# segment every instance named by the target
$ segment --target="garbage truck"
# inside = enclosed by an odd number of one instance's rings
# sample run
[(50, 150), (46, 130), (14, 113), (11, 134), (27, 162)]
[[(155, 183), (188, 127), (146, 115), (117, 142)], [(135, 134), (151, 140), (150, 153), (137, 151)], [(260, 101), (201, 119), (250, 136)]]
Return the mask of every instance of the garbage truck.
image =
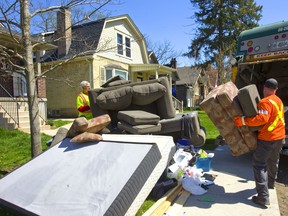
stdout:
[(279, 87), (276, 93), (282, 100), (284, 105), (286, 128), (286, 144), (283, 148), (282, 153), (286, 154), (286, 149), (288, 154), (288, 112), (288, 38), (288, 21), (282, 21), (260, 26), (241, 32), (238, 39), (236, 57), (231, 60), (232, 68), (232, 80), (239, 89), (247, 85), (255, 84), (262, 99), (263, 95), (263, 85), (266, 79), (271, 78), (275, 78), (278, 82)]

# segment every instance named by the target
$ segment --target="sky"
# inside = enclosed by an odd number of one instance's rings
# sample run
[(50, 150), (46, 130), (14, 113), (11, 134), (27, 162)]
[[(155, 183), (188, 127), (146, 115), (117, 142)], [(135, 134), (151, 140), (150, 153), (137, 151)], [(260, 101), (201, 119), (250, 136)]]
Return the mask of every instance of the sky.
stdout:
[[(127, 14), (129, 15), (143, 35), (148, 36), (150, 40), (154, 43), (166, 41), (170, 42), (174, 49), (179, 52), (187, 52), (193, 36), (193, 21), (190, 17), (195, 13), (189, 0), (122, 0), (122, 4), (111, 7), (112, 6), (108, 6), (112, 16)], [(262, 17), (258, 24), (262, 25), (284, 20), (288, 20), (287, 14), (288, 0), (255, 0), (256, 3), (263, 6), (262, 13)], [(191, 66), (193, 61), (185, 57), (177, 57), (177, 66)]]

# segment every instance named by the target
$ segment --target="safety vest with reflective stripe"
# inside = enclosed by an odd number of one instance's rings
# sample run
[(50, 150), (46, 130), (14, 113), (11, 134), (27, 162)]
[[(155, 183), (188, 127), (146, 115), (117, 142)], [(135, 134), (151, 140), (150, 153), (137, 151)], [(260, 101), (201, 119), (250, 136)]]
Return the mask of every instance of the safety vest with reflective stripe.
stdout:
[[(285, 128), (283, 108), (283, 104), (281, 100), (278, 96), (274, 95), (270, 95), (260, 100), (257, 107), (258, 109), (258, 113), (256, 116), (250, 117), (245, 117), (244, 121), (247, 126), (261, 126), (261, 127), (258, 131), (258, 139), (266, 141), (270, 141), (284, 139), (285, 137)], [(271, 100), (273, 101), (275, 102), (271, 102)]]
[[(88, 95), (85, 94), (81, 92), (78, 96), (77, 99), (77, 109), (82, 106), (90, 106), (90, 103)], [(93, 117), (93, 116), (90, 110), (89, 111), (83, 112), (78, 111), (78, 116), (84, 116), (88, 119), (94, 118)]]
[(279, 121), (283, 121), (281, 122), (285, 125), (284, 119), (283, 116), (283, 103), (281, 103), (280, 109), (279, 107), (275, 101), (271, 99), (268, 100), (275, 106), (275, 107), (277, 111), (277, 116), (276, 116), (274, 121), (272, 123), (268, 128), (267, 130), (270, 131), (274, 130), (274, 129), (276, 126), (278, 122)]

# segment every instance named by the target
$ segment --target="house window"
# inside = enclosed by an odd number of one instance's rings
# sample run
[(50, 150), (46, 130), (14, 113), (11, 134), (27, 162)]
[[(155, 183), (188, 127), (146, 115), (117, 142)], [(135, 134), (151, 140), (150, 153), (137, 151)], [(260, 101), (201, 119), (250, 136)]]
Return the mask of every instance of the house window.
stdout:
[[(131, 56), (131, 42), (130, 38), (125, 36), (125, 38), (122, 34), (118, 33), (117, 34), (117, 53), (120, 55), (122, 55), (130, 58)], [(125, 40), (125, 45), (124, 42), (124, 38)]]
[(117, 50), (118, 54), (123, 55), (123, 36), (121, 34), (117, 33)]
[(130, 38), (125, 37), (125, 41), (126, 51), (126, 55), (127, 57), (131, 57), (131, 47)]
[(26, 81), (24, 76), (24, 72), (21, 73), (23, 74), (15, 73), (14, 72), (13, 78), (13, 82), (14, 96), (17, 97), (21, 96), (22, 97), (26, 97), (27, 95)]
[(123, 78), (123, 79), (128, 80), (128, 72), (126, 71), (113, 68), (110, 68), (100, 67), (101, 75), (100, 85), (104, 84), (107, 80), (115, 76), (119, 76), (118, 75)]

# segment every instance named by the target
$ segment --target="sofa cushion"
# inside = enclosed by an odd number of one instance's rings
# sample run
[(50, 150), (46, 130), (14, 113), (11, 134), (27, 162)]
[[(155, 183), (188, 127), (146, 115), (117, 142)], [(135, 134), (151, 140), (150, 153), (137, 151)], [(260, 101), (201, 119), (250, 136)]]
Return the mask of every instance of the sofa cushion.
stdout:
[(119, 121), (125, 122), (131, 125), (146, 125), (150, 124), (151, 125), (155, 125), (159, 123), (160, 118), (159, 116), (145, 111), (137, 110), (130, 110), (128, 111), (119, 111), (117, 117)]
[(108, 84), (108, 87), (117, 86), (131, 83), (131, 81), (127, 80), (116, 80), (118, 81), (114, 81)]
[(88, 124), (87, 128), (85, 132), (96, 133), (100, 131), (106, 127), (111, 121), (110, 116), (107, 114), (102, 115), (97, 117), (91, 118), (93, 119), (88, 120)]
[(66, 135), (66, 137), (71, 138), (83, 132), (85, 132), (88, 126), (88, 120), (84, 117), (79, 117), (77, 118), (73, 121), (73, 122)]
[(133, 86), (133, 94), (132, 103), (138, 105), (145, 105), (153, 103), (155, 101), (164, 95), (166, 91), (166, 87), (165, 86), (158, 83), (150, 83), (152, 84), (141, 85), (137, 85)]
[[(252, 84), (239, 89), (237, 96), (241, 108), (243, 112), (243, 115), (249, 117), (257, 115), (258, 111), (257, 105), (260, 100), (261, 99), (256, 86), (255, 84)], [(249, 130), (254, 131), (258, 131), (263, 126), (253, 126), (249, 127)]]
[(71, 142), (75, 142), (79, 143), (92, 142), (99, 141), (103, 140), (102, 136), (98, 134), (86, 132), (85, 132), (83, 133), (82, 133), (74, 137), (69, 141)]
[(117, 127), (121, 130), (127, 131), (128, 133), (135, 134), (143, 134), (156, 133), (160, 131), (161, 131), (161, 126), (160, 124), (154, 125), (149, 124), (145, 125), (137, 125), (133, 126), (128, 124), (124, 122), (118, 122), (118, 123)]
[(109, 86), (110, 84), (111, 83), (115, 81), (123, 80), (123, 78), (122, 77), (118, 75), (119, 76), (116, 76), (112, 77), (105, 82), (101, 87), (105, 88)]
[(104, 92), (99, 95), (96, 99), (96, 102), (101, 109), (108, 110), (121, 110), (126, 108), (130, 106), (132, 99), (132, 87), (123, 87), (121, 88), (109, 91)]

